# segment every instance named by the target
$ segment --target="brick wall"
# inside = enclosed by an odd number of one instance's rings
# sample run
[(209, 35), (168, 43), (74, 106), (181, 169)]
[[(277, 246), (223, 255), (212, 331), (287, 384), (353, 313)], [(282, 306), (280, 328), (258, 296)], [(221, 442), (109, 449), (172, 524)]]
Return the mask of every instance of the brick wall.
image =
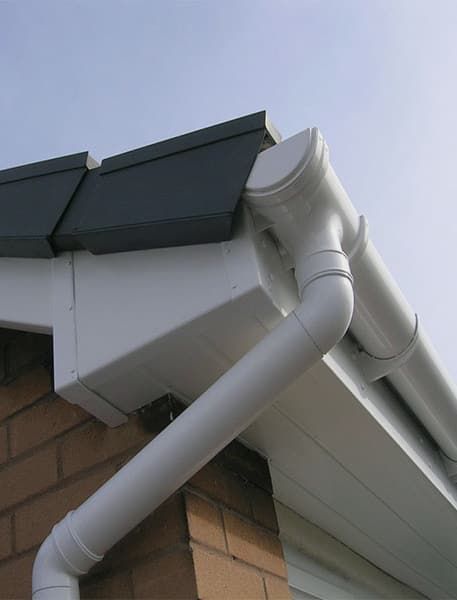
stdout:
[[(55, 523), (92, 493), (183, 409), (172, 398), (164, 398), (129, 419), (126, 425), (111, 430), (83, 411), (56, 396), (52, 390), (50, 337), (0, 330), (0, 599), (30, 597), (32, 563), (38, 547)], [(266, 600), (289, 598), (282, 548), (277, 536), (277, 523), (271, 495), (271, 483), (266, 462), (256, 454), (234, 442), (106, 555), (105, 559), (81, 582), (82, 598), (171, 598), (258, 599)]]

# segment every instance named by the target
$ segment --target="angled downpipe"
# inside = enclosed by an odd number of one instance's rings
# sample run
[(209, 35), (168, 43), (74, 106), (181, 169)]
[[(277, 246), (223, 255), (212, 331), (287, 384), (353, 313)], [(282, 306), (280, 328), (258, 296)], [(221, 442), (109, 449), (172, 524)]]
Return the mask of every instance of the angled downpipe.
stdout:
[[(78, 579), (100, 560), (107, 551), (153, 511), (259, 416), (289, 384), (318, 361), (345, 335), (351, 321), (354, 303), (351, 272), (346, 254), (342, 250), (343, 223), (338, 216), (329, 213), (330, 208), (313, 210), (307, 205), (306, 228), (300, 215), (303, 211), (304, 195), (294, 193), (281, 202), (283, 213), (288, 215), (285, 220), (278, 219), (278, 227), (275, 231), (295, 262), (297, 283), (300, 293), (300, 305), (277, 326), (113, 477), (79, 507), (56, 525), (39, 550), (33, 567), (33, 600), (76, 600), (80, 598)], [(246, 198), (257, 215), (271, 216), (267, 193), (263, 199), (258, 197), (250, 183), (256, 180), (257, 162), (247, 185)], [(263, 172), (261, 156), (257, 167)]]

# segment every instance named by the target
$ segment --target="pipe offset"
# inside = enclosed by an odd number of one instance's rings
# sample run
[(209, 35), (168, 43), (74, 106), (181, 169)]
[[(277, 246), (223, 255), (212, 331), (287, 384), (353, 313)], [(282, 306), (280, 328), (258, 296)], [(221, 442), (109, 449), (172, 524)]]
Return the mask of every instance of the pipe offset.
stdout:
[(75, 600), (79, 598), (78, 577), (102, 559), (103, 555), (257, 418), (291, 382), (314, 364), (340, 340), (350, 324), (353, 310), (352, 278), (348, 262), (337, 237), (331, 235), (335, 245), (325, 255), (320, 252), (309, 254), (300, 284), (302, 292), (300, 305), (239, 361), (113, 477), (78, 508), (57, 524), (38, 552), (33, 569), (33, 600)]

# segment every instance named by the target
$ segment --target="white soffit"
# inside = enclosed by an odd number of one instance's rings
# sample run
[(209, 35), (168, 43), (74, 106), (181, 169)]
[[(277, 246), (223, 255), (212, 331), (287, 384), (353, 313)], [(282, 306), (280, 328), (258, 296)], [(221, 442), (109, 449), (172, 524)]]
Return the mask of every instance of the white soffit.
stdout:
[(422, 431), (402, 408), (394, 393), (382, 383), (366, 387), (351, 363), (351, 343), (345, 341), (321, 362), (288, 388), (273, 407), (264, 413), (243, 435), (243, 439), (270, 459), (275, 498), (326, 531), (394, 577), (431, 598), (457, 597), (457, 501), (456, 494), (444, 471), (436, 451)]

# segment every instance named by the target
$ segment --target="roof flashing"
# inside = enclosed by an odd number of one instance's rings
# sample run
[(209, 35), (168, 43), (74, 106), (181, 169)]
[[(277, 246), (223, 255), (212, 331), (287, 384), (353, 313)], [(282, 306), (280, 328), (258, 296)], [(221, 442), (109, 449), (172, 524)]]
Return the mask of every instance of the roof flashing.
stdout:
[[(51, 257), (60, 251), (86, 249), (95, 254), (147, 249), (158, 247), (221, 242), (230, 238), (235, 211), (247, 178), (258, 153), (280, 140), (279, 134), (268, 119), (265, 110), (104, 159), (100, 165), (86, 152), (0, 171), (0, 209), (3, 213), (0, 228), (0, 256)], [(45, 213), (45, 223), (36, 223), (38, 206), (40, 214)], [(37, 245), (30, 244), (31, 237), (38, 239)], [(72, 176), (61, 175), (76, 171)]]

